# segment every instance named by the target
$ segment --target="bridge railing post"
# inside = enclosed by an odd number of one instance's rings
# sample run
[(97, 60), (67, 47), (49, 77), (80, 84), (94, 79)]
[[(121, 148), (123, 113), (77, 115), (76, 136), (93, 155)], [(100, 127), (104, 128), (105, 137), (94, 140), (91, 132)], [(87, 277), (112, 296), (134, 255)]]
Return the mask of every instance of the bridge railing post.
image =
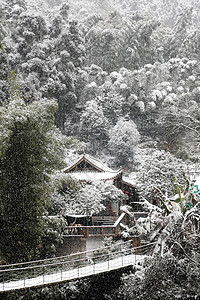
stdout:
[(95, 274), (95, 261), (93, 261), (93, 274)]
[(45, 281), (44, 277), (45, 275), (45, 268), (43, 267), (42, 269), (43, 273), (42, 271), (43, 279), (43, 284)]
[(78, 279), (80, 276), (80, 260), (81, 262), (80, 253), (78, 256)]
[(23, 280), (24, 284), (24, 288), (25, 286), (25, 273), (23, 268), (23, 276), (24, 282)]
[(3, 275), (3, 292), (5, 288), (4, 275), (3, 273)]
[(4, 272), (2, 275), (2, 279), (3, 281), (2, 280), (3, 292), (4, 290)]
[(63, 266), (64, 264), (62, 262), (61, 269), (61, 281), (63, 278)]

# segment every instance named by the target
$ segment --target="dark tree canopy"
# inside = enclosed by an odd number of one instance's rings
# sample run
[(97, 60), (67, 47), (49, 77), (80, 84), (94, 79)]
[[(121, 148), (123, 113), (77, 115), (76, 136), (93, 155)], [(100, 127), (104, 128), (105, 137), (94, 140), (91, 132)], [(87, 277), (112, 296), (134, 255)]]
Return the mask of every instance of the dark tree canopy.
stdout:
[(54, 113), (57, 107), (55, 101), (46, 101), (34, 102), (27, 106), (21, 99), (11, 101), (7, 106), (0, 107), (0, 125), (1, 129), (0, 136), (1, 145), (0, 154), (0, 224), (0, 231), (1, 257), (7, 261), (12, 262), (32, 259), (38, 255), (42, 246), (41, 238), (43, 234), (43, 216), (48, 201), (50, 176), (54, 168), (61, 167), (62, 159), (63, 142), (59, 136), (59, 132), (54, 126)]

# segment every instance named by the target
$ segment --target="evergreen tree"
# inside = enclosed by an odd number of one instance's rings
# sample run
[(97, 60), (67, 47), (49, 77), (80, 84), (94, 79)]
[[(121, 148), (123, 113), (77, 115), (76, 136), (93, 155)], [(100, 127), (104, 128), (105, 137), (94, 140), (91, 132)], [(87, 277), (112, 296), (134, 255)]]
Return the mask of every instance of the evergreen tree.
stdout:
[(82, 113), (80, 121), (80, 135), (86, 142), (90, 142), (90, 146), (97, 150), (98, 148), (102, 147), (103, 143), (107, 143), (106, 142), (108, 138), (108, 130), (110, 125), (106, 117), (104, 116), (102, 106), (98, 105), (96, 100), (91, 100), (93, 101), (87, 101), (86, 104), (85, 111)]
[(44, 221), (43, 217), (50, 191), (49, 188), (50, 175), (54, 168), (61, 166), (63, 146), (64, 144), (59, 132), (54, 125), (54, 114), (57, 107), (55, 101), (46, 101), (34, 102), (28, 106), (19, 98), (16, 100), (12, 100), (5, 106), (0, 108), (0, 207), (0, 256), (8, 262), (12, 262), (35, 259), (42, 248), (42, 240)]
[(178, 54), (180, 47), (181, 49), (182, 44), (187, 37), (191, 28), (192, 12), (193, 12), (192, 8), (187, 8), (183, 10), (177, 18), (176, 23), (173, 29), (172, 33), (166, 42), (166, 57), (169, 58), (176, 57)]
[(136, 147), (140, 139), (140, 135), (134, 122), (130, 120), (126, 120), (125, 118), (120, 118), (116, 125), (109, 131), (109, 135), (110, 139), (108, 143), (108, 146), (112, 154), (115, 155), (117, 162), (118, 165), (125, 165), (127, 166), (130, 162), (132, 163)]

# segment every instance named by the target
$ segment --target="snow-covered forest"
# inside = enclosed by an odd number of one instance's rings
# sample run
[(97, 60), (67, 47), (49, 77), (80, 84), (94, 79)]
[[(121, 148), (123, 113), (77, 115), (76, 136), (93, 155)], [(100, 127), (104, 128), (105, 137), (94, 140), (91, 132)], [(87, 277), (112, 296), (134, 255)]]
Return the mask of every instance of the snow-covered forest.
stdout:
[[(96, 299), (159, 299), (200, 299), (200, 210), (198, 184), (200, 169), (200, 0), (5, 0), (1, 0), (0, 5), (0, 264), (45, 258), (55, 254), (58, 246), (61, 242), (65, 219), (47, 217), (54, 211), (64, 216), (68, 211), (86, 215), (89, 206), (91, 215), (103, 210), (106, 199), (125, 197), (120, 190), (107, 184), (92, 183), (88, 188), (60, 171), (81, 153), (89, 153), (114, 169), (122, 167), (127, 176), (136, 180), (138, 193), (144, 208), (150, 212), (149, 217), (140, 219), (133, 227), (124, 227), (122, 238), (127, 238), (132, 234), (140, 234), (147, 242), (158, 241), (154, 256), (132, 274), (121, 276), (120, 285)], [(44, 299), (72, 299), (94, 299), (84, 292), (89, 283), (83, 281), (83, 285), (58, 289), (58, 297), (45, 291)], [(73, 298), (73, 287), (76, 291), (77, 298)], [(29, 299), (35, 299), (33, 294)]]

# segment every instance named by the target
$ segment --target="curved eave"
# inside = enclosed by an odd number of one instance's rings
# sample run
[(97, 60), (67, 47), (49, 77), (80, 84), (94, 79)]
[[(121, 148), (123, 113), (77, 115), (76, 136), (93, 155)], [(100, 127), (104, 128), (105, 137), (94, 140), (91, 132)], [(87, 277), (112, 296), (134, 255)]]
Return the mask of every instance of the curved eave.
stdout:
[(130, 181), (125, 179), (125, 181), (122, 177), (122, 184), (125, 184), (130, 186), (134, 188), (137, 188), (136, 182)]
[(79, 181), (81, 182), (98, 181), (103, 181), (114, 180), (121, 176), (121, 171), (119, 172), (113, 172), (115, 173), (107, 172), (100, 172), (102, 173), (94, 172), (76, 172), (70, 173), (70, 177), (71, 176), (75, 178)]

